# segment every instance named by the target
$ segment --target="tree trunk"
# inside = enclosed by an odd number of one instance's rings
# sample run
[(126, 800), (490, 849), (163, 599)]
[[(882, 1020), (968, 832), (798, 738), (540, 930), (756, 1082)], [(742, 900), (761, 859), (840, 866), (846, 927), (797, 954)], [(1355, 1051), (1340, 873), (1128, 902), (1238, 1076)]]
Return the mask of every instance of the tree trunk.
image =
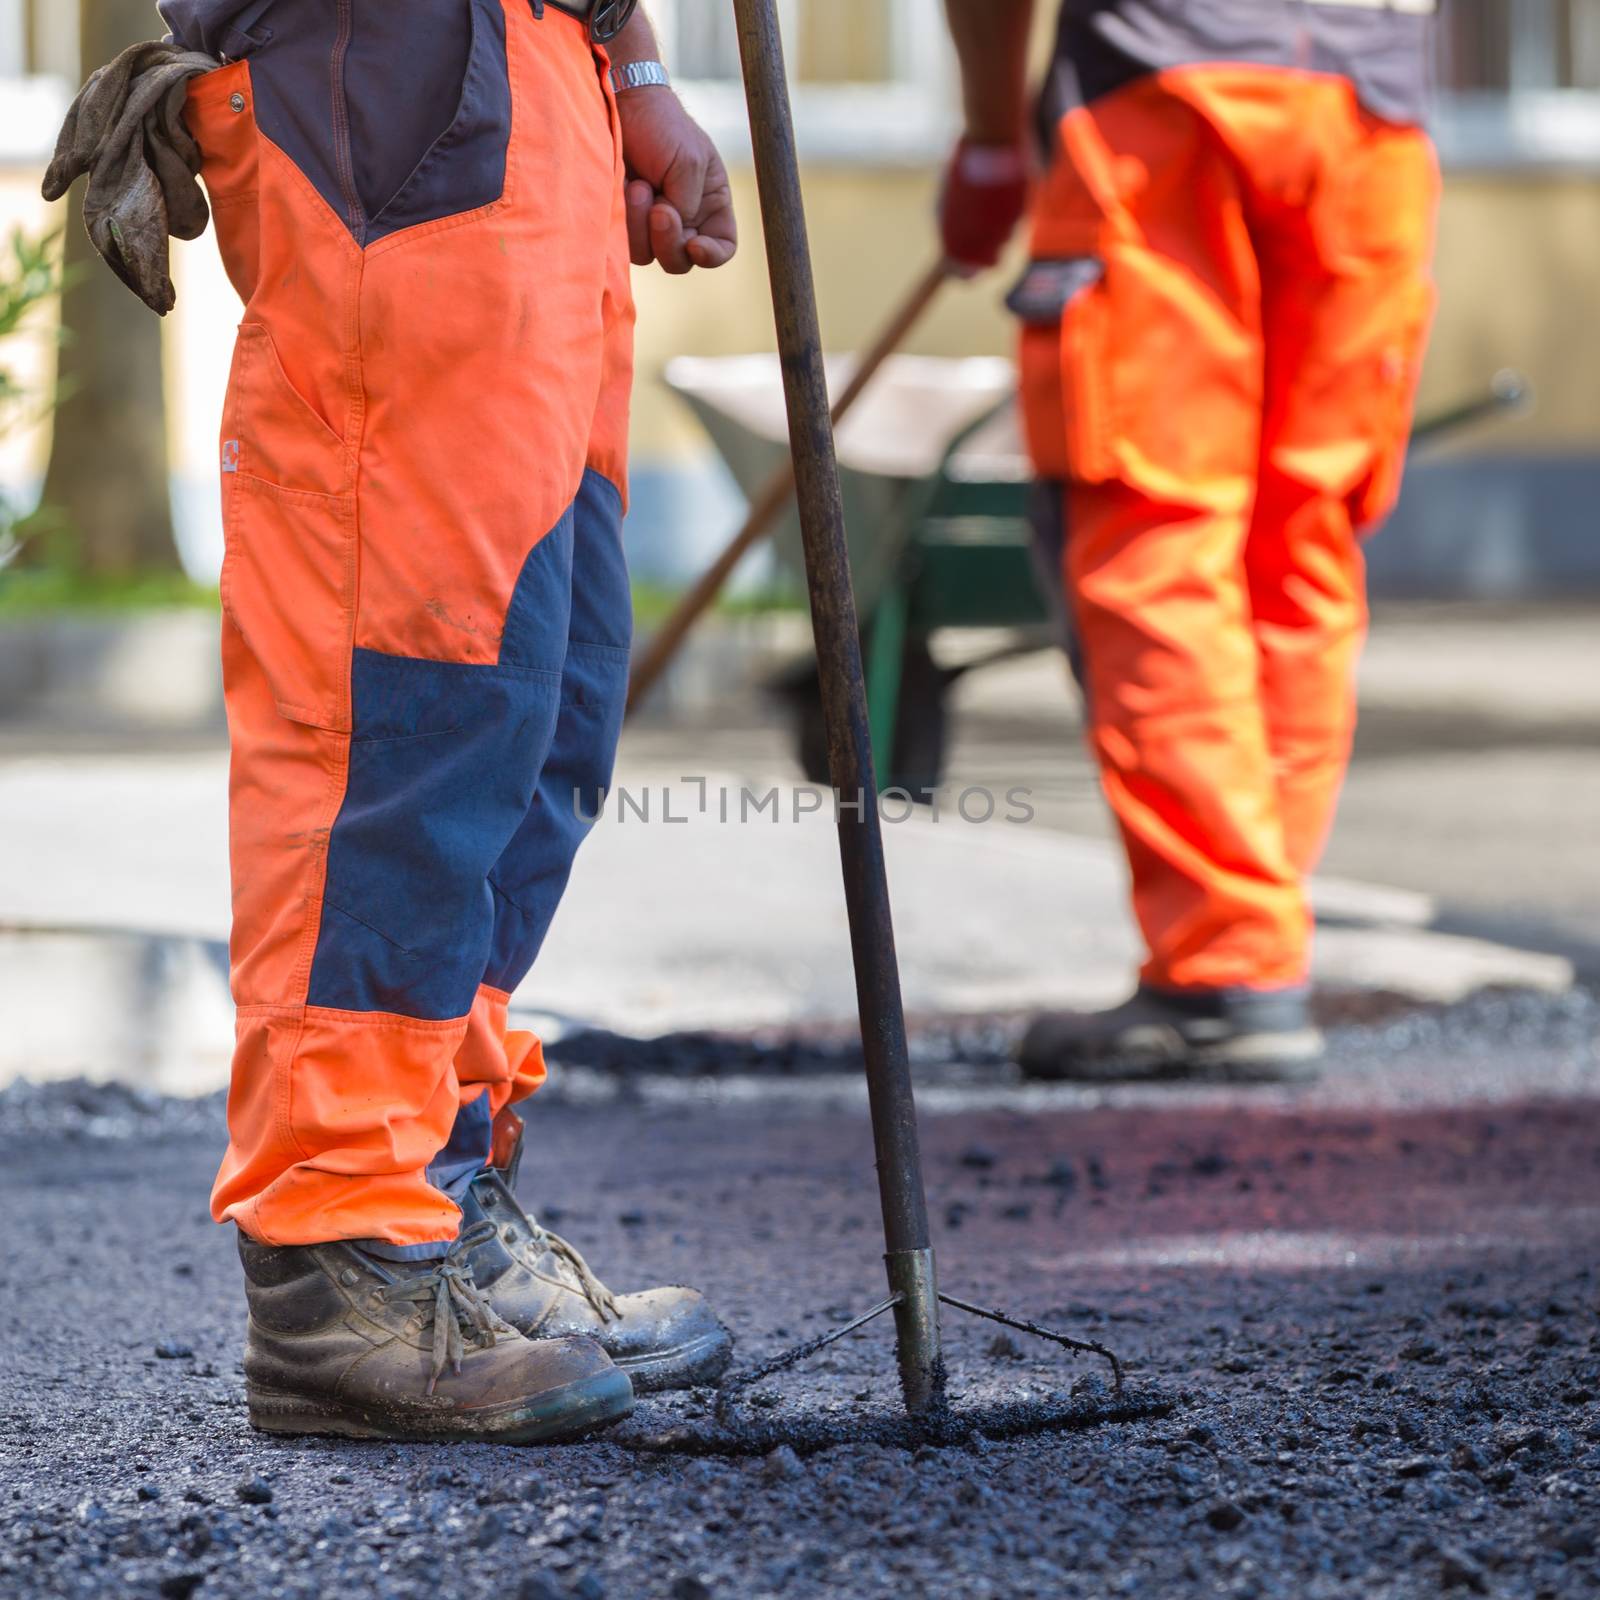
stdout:
[[(60, 355), (60, 376), (69, 395), (57, 413), (43, 504), (49, 514), (63, 525), (64, 555), (77, 570), (98, 577), (179, 568), (170, 497), (160, 321), (100, 262), (80, 222), (81, 187), (70, 202), (65, 259), (78, 278), (64, 296), (62, 313), (71, 336)], [(150, 0), (80, 0), (83, 76), (133, 44), (157, 35), (157, 20)]]

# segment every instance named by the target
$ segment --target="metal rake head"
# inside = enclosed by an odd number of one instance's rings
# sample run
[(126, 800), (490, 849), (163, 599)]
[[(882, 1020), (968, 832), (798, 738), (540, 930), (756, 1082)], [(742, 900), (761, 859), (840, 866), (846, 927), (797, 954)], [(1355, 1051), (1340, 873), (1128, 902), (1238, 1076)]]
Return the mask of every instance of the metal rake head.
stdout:
[(939, 1292), (939, 1303), (1077, 1352), (1098, 1355), (1110, 1367), (1111, 1383), (1081, 1378), (1067, 1395), (1018, 1396), (1004, 1401), (972, 1404), (951, 1400), (942, 1358), (937, 1361), (922, 1403), (900, 1407), (833, 1407), (782, 1416), (753, 1417), (738, 1403), (756, 1384), (802, 1364), (890, 1311), (906, 1312), (906, 1297), (898, 1291), (845, 1324), (749, 1369), (727, 1375), (717, 1387), (712, 1427), (691, 1422), (618, 1440), (629, 1448), (643, 1453), (730, 1456), (761, 1456), (786, 1445), (802, 1456), (844, 1444), (876, 1444), (904, 1448), (960, 1446), (980, 1437), (995, 1441), (1163, 1416), (1172, 1410), (1173, 1400), (1156, 1390), (1129, 1388), (1118, 1356), (1099, 1341), (1082, 1339)]

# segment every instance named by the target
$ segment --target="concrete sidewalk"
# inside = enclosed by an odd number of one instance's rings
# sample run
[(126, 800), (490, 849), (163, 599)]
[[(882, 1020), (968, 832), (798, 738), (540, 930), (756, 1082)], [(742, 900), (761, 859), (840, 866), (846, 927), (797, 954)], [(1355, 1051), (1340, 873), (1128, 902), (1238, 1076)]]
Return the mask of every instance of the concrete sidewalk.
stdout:
[[(1417, 607), (1380, 613), (1363, 669), (1363, 731), (1318, 898), (1318, 980), (1444, 1000), (1490, 984), (1556, 989), (1600, 969), (1600, 618), (1593, 608)], [(580, 862), (545, 957), (517, 1000), (527, 1008), (639, 1035), (696, 1027), (753, 1028), (850, 1017), (854, 1000), (835, 838), (816, 791), (798, 790), (788, 724), (749, 682), (759, 671), (755, 635), (741, 623), (720, 644), (745, 641), (667, 721), (658, 707), (625, 736), (618, 793)], [(149, 748), (137, 736), (0, 722), (0, 922), (50, 934), (0, 933), (0, 1073), (122, 1075), (174, 1089), (218, 1083), (230, 1037), (220, 942), (228, 926), (225, 757), (213, 742)], [(923, 813), (885, 829), (908, 1007), (934, 1014), (1105, 1002), (1121, 993), (1136, 956), (1122, 873), (1060, 658), (1047, 652), (969, 675), (954, 690), (950, 774), (940, 821)], [(804, 622), (765, 624), (765, 666), (804, 648)], [(997, 815), (980, 825), (962, 819), (958, 799), (969, 787), (989, 791)], [(1011, 790), (1025, 789), (1030, 822), (1009, 822)], [(966, 635), (939, 644), (971, 649), (983, 642)], [(982, 815), (990, 800), (972, 795), (967, 814)]]
[[(1361, 673), (1362, 714), (1355, 757), (1322, 869), (1332, 875), (1415, 890), (1434, 903), (1436, 926), (1569, 958), (1591, 982), (1600, 982), (1600, 607), (1556, 604), (1516, 609), (1419, 604), (1378, 610)], [(1058, 654), (1042, 652), (966, 675), (951, 691), (949, 786), (1029, 787), (1041, 829), (1109, 840), (1110, 823), (1083, 737), (1077, 697)], [(676, 720), (642, 722), (628, 734), (634, 759), (664, 765), (692, 749), (695, 762), (751, 773), (794, 772), (793, 736), (783, 707), (757, 701), (725, 661), (721, 675), (700, 674), (695, 695), (653, 706), (656, 718), (672, 709)], [(1003, 637), (962, 634), (936, 640), (941, 662), (955, 664), (1003, 641)], [(790, 660), (804, 649), (803, 625), (786, 641)]]
[[(0, 888), (0, 1078), (117, 1075), (175, 1092), (204, 1090), (223, 1082), (231, 1034), (220, 944), (228, 925), (225, 757), (214, 754), (32, 757), (0, 769), (0, 836), (15, 842)], [(590, 1025), (642, 1036), (693, 1028), (766, 1028), (853, 1016), (854, 989), (833, 819), (820, 794), (777, 779), (703, 774), (636, 758), (625, 761), (605, 814), (581, 858), (543, 959), (517, 997), (520, 1008), (553, 1015), (551, 1026)], [(1044, 1005), (1099, 1004), (1119, 997), (1137, 960), (1119, 856), (1109, 843), (1014, 820), (1025, 804), (1000, 795), (991, 821), (966, 821), (953, 796), (936, 821), (923, 811), (885, 828), (907, 1005), (915, 1013), (1003, 1012)], [(1497, 942), (1436, 933), (1428, 896), (1331, 880), (1318, 883), (1317, 977), (1324, 985), (1379, 988), (1426, 1000), (1450, 1000), (1489, 984), (1560, 990), (1573, 980), (1567, 961)], [(981, 816), (992, 802), (975, 790), (966, 797), (967, 816)]]

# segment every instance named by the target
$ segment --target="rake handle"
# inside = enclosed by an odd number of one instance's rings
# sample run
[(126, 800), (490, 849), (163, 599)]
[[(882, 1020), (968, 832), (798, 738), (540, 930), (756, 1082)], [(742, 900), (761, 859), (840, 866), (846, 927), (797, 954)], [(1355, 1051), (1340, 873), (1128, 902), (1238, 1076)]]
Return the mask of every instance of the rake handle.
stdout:
[(857, 617), (784, 56), (774, 0), (734, 0), (776, 319), (833, 789), (842, 797), (838, 829), (891, 1287), (901, 1298), (896, 1307), (900, 1374), (906, 1402), (913, 1414), (929, 1410), (941, 1399), (938, 1308), (899, 975), (879, 815)]
[[(742, 558), (770, 533), (791, 500), (797, 485), (792, 457), (783, 462), (753, 496), (743, 525), (713, 562), (682, 597), (639, 656), (631, 671), (626, 710), (630, 716), (650, 693), (705, 611), (715, 602)], [(830, 413), (835, 425), (848, 415), (890, 355), (897, 350), (924, 315), (951, 274), (950, 264), (941, 259), (913, 286), (860, 359)]]

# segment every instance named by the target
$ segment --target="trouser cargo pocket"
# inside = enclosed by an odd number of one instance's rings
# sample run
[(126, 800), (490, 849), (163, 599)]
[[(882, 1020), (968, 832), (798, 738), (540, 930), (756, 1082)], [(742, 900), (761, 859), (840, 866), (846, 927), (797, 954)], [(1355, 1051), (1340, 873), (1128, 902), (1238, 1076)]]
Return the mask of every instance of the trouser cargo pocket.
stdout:
[(294, 388), (279, 360), (266, 327), (248, 323), (240, 329), (227, 405), (222, 449), (225, 552), (220, 589), (224, 609), (259, 664), (281, 714), (293, 720), (342, 732), (350, 729), (349, 680), (355, 606), (357, 521), (352, 458), (341, 437)]

